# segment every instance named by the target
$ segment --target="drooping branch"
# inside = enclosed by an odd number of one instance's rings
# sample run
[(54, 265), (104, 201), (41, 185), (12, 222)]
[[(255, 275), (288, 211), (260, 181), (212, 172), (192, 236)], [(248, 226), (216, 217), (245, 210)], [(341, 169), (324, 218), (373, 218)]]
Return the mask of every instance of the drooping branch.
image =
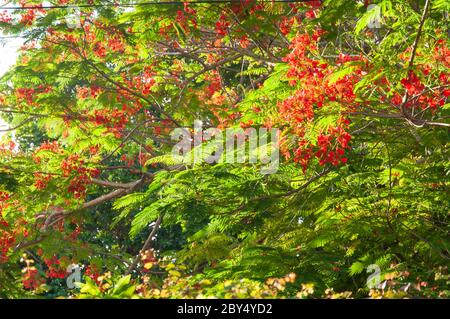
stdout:
[[(69, 211), (60, 211), (51, 213), (46, 219), (43, 226), (40, 231), (41, 233), (36, 239), (26, 242), (19, 243), (14, 249), (15, 253), (20, 250), (37, 244), (43, 241), (47, 236), (47, 230), (52, 226), (63, 220), (67, 217), (80, 210), (90, 208), (131, 192), (141, 185), (145, 182), (149, 180), (147, 176), (146, 178), (142, 178), (134, 182), (127, 184), (121, 184), (121, 186), (128, 186), (126, 187), (117, 189), (104, 195), (98, 197), (92, 200), (82, 204), (79, 208)], [(96, 180), (96, 182), (107, 183), (104, 181)]]
[(101, 186), (113, 188), (117, 188), (128, 189), (134, 185), (134, 182), (128, 183), (121, 183), (106, 181), (94, 178), (90, 181), (94, 184)]
[(146, 240), (143, 246), (136, 257), (135, 257), (133, 261), (129, 267), (126, 274), (130, 274), (132, 272), (139, 262), (141, 255), (151, 248), (151, 243), (159, 228), (162, 222), (163, 216), (163, 214), (160, 214), (157, 219), (153, 228)]

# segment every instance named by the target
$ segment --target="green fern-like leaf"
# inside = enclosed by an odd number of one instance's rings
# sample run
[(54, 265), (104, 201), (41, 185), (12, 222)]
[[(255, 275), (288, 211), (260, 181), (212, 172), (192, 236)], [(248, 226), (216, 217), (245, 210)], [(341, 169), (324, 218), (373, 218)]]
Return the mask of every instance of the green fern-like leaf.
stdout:
[(172, 154), (164, 154), (166, 155), (157, 156), (150, 159), (146, 161), (145, 166), (148, 166), (152, 164), (159, 164), (157, 163), (163, 164), (167, 166), (179, 165), (184, 163), (184, 158), (185, 157)]

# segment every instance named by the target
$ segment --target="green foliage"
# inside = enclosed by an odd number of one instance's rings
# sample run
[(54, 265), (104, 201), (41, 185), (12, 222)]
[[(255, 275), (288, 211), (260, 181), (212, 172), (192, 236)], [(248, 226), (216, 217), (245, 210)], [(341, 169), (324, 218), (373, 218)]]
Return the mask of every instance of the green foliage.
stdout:
[[(326, 0), (314, 19), (304, 16), (312, 8), (298, 3), (298, 12), (284, 3), (266, 3), (263, 9), (234, 12), (228, 3), (196, 5), (196, 15), (177, 5), (137, 6), (132, 10), (109, 7), (85, 10), (89, 29), (69, 29), (61, 22), (66, 12), (51, 9), (30, 24), (0, 24), (0, 30), (6, 34), (19, 34), (39, 44), (21, 53), (17, 63), (0, 80), (0, 115), (15, 129), (12, 139), (17, 145), (9, 151), (7, 135), (0, 142), (0, 197), (7, 192), (12, 198), (0, 201), (1, 236), (9, 236), (14, 229), (14, 242), (0, 253), (0, 298), (73, 296), (79, 298), (184, 298), (205, 297), (246, 298), (449, 297), (449, 165), (448, 97), (437, 108), (415, 109), (392, 103), (394, 95), (405, 90), (403, 82), (413, 69), (429, 92), (442, 92), (441, 83), (430, 80), (448, 73), (448, 56), (437, 58), (439, 42), (449, 51), (446, 37), (449, 2), (435, 0), (425, 16), (422, 1), (374, 1), (378, 6), (368, 12), (361, 1)], [(300, 154), (281, 156), (278, 170), (272, 174), (261, 174), (262, 163), (237, 163), (225, 163), (226, 150), (217, 163), (191, 162), (198, 151), (202, 160), (212, 154), (213, 146), (206, 141), (182, 156), (173, 156), (170, 132), (177, 127), (192, 127), (194, 120), (202, 120), (206, 127), (280, 127), (285, 149), (297, 148), (300, 136), (313, 147), (319, 147), (318, 137), (334, 128), (344, 117), (349, 119), (348, 130), (352, 138), (346, 153), (347, 165), (319, 164), (313, 151), (310, 165), (303, 171), (297, 160)], [(352, 89), (358, 106), (354, 111), (338, 99), (321, 106), (313, 103), (314, 116), (301, 122), (295, 117), (280, 120), (280, 105), (300, 88), (294, 81), (292, 63), (285, 58), (294, 48), (292, 40), (300, 34), (311, 34), (319, 28), (325, 31), (318, 42), (318, 48), (304, 54), (313, 61), (327, 63), (335, 69), (324, 78), (324, 94), (365, 67)], [(77, 289), (70, 292), (56, 279), (34, 289), (23, 289), (21, 252), (26, 249), (43, 278), (50, 269), (46, 257), (65, 256), (59, 270), (71, 262), (90, 265)], [(374, 264), (380, 268), (381, 281), (390, 285), (387, 290), (368, 289), (366, 282), (369, 267)], [(221, 14), (233, 16), (223, 35), (219, 32)], [(336, 59), (342, 55), (366, 59), (339, 64)], [(374, 31), (369, 25), (376, 16), (382, 25)], [(31, 101), (18, 89), (34, 89)], [(427, 73), (415, 68), (417, 64), (427, 66)], [(410, 61), (415, 46), (415, 64)], [(404, 93), (399, 98), (417, 98)], [(283, 22), (292, 29), (282, 31)], [(255, 152), (273, 144), (262, 144)], [(422, 15), (426, 18), (419, 34)]]

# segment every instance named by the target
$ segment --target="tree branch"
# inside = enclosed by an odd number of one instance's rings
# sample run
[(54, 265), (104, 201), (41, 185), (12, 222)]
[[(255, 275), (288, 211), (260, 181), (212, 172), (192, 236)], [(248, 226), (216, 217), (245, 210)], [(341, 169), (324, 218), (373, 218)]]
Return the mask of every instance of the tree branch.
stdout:
[(135, 257), (132, 263), (128, 269), (126, 273), (127, 275), (131, 273), (137, 265), (139, 263), (139, 259), (143, 253), (151, 248), (151, 244), (152, 240), (159, 228), (162, 221), (163, 215), (164, 214), (160, 214), (157, 219), (153, 228), (146, 240), (138, 255)]

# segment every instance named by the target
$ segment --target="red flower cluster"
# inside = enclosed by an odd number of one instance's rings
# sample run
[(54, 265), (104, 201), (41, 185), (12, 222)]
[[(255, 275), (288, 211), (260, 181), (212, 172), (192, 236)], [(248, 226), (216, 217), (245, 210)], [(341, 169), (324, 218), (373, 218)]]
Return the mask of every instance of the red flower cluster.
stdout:
[(409, 95), (414, 95), (418, 94), (423, 91), (425, 87), (415, 73), (411, 71), (408, 76), (408, 77), (403, 79), (400, 81), (403, 86)]
[(129, 116), (132, 114), (131, 110), (125, 111), (127, 110), (120, 110), (116, 109), (112, 110), (108, 109), (100, 109), (98, 110), (94, 110), (92, 114), (88, 115), (89, 121), (93, 122), (94, 124), (99, 126), (103, 125), (107, 128), (109, 132), (113, 133), (117, 138), (120, 138), (121, 134), (129, 120)]
[[(403, 96), (395, 92), (391, 100), (394, 105), (399, 106), (403, 104), (407, 108), (417, 107), (423, 110), (428, 109), (435, 110), (444, 105), (448, 96), (450, 96), (450, 90), (445, 88), (448, 86), (449, 82), (446, 74), (442, 73), (438, 76), (441, 83), (441, 88), (436, 88), (432, 90), (427, 90), (426, 86), (423, 84), (424, 80), (422, 80), (412, 71), (410, 71), (407, 77), (402, 79), (401, 82), (402, 86), (407, 94), (405, 103)], [(428, 73), (424, 68), (422, 73)]]
[(57, 141), (52, 141), (54, 142), (43, 142), (38, 148), (37, 147), (33, 153), (33, 158), (34, 162), (38, 164), (41, 163), (43, 155), (41, 152), (45, 151), (50, 152), (56, 154), (64, 154), (64, 152), (60, 147), (60, 146)]
[(247, 48), (249, 46), (250, 42), (247, 36), (245, 35), (244, 35), (240, 37), (239, 41), (239, 45), (243, 48)]
[(8, 12), (7, 10), (2, 10), (4, 11), (0, 12), (0, 22), (6, 23), (10, 23), (12, 21), (12, 17)]
[[(14, 232), (9, 229), (9, 224), (0, 216), (0, 264), (5, 262), (8, 261), (8, 253), (10, 249), (14, 244), (15, 243), (15, 239)], [(0, 191), (0, 196), (2, 196), (1, 192)]]
[(106, 49), (102, 42), (96, 42), (93, 47), (93, 51), (96, 56), (103, 59), (106, 55)]
[(341, 163), (346, 163), (348, 158), (344, 157), (345, 149), (349, 148), (348, 144), (350, 143), (351, 137), (343, 128), (338, 126), (334, 128), (330, 128), (328, 134), (320, 134), (317, 139), (317, 145), (318, 149), (315, 153), (315, 155), (319, 160), (319, 164), (322, 165), (329, 163), (335, 166), (339, 165)]
[(435, 48), (434, 49), (434, 59), (439, 62), (443, 63), (443, 64), (446, 68), (450, 68), (450, 48), (448, 44), (448, 39), (447, 41), (443, 39), (439, 39), (436, 44)]
[(48, 184), (52, 177), (50, 174), (46, 174), (37, 172), (35, 173), (34, 174), (35, 181), (34, 185), (38, 190), (42, 190), (46, 188)]
[(14, 231), (11, 231), (9, 223), (4, 220), (2, 216), (2, 211), (9, 206), (8, 200), (10, 199), (10, 195), (8, 193), (0, 191), (0, 264), (6, 262), (8, 259), (7, 253), (8, 254), (10, 248), (14, 245), (15, 241), (15, 236)]
[(185, 2), (184, 5), (184, 10), (178, 10), (177, 13), (176, 19), (177, 23), (181, 26), (186, 33), (188, 34), (190, 25), (191, 25), (195, 28), (197, 28), (197, 22), (196, 15), (197, 11), (189, 6), (189, 3)]
[(10, 225), (2, 216), (2, 210), (6, 208), (10, 204), (6, 201), (9, 199), (9, 194), (0, 191), (0, 264), (7, 262), (9, 258), (8, 254), (18, 239), (19, 236), (24, 237), (28, 237), (28, 230), (23, 226), (27, 224), (23, 218), (17, 219), (14, 225)]
[(26, 265), (22, 270), (22, 283), (25, 289), (31, 290), (35, 290), (45, 283), (45, 281), (41, 276), (39, 273), (38, 269), (34, 266), (33, 267), (34, 262), (32, 259), (28, 259), (26, 255), (25, 254), (22, 260)]
[(216, 34), (222, 37), (227, 35), (228, 29), (230, 25), (230, 23), (227, 19), (227, 17), (223, 14), (222, 14), (219, 19), (216, 23), (215, 28)]
[(308, 19), (312, 19), (316, 18), (316, 14), (314, 10), (307, 10), (309, 11), (305, 12), (305, 17)]
[(217, 112), (222, 113), (228, 113), (228, 108), (225, 107), (227, 97), (222, 91), (222, 80), (221, 76), (217, 70), (213, 70), (205, 74), (204, 80), (205, 84), (201, 89), (194, 91), (200, 101), (202, 101), (205, 105), (210, 106), (210, 111), (216, 114)]
[(55, 153), (61, 153), (63, 152), (60, 147), (60, 146), (57, 141), (52, 141), (54, 142), (45, 142), (40, 145), (35, 151), (36, 153), (40, 151), (45, 151), (43, 150), (49, 151)]
[(124, 52), (124, 45), (121, 39), (117, 36), (113, 36), (112, 38), (108, 39), (108, 47), (114, 52)]
[[(26, 26), (28, 26), (32, 25), (36, 18), (38, 12), (39, 13), (45, 13), (45, 10), (41, 8), (31, 8), (27, 10), (26, 9), (25, 13), (22, 13), (19, 22), (20, 23)], [(22, 8), (33, 7), (42, 7), (42, 4), (27, 4), (25, 0), (22, 0), (18, 2)]]
[(23, 101), (30, 105), (34, 104), (33, 103), (35, 92), (36, 91), (32, 88), (17, 88), (15, 94), (19, 101)]
[(74, 241), (76, 240), (81, 232), (82, 229), (81, 228), (78, 224), (76, 224), (75, 229), (69, 234), (68, 239)]
[[(337, 121), (336, 126), (331, 126), (319, 135), (316, 141), (308, 140), (308, 131), (315, 128), (311, 124), (315, 118), (317, 109), (325, 107), (339, 107), (340, 112), (354, 110), (357, 106), (356, 97), (353, 91), (354, 84), (362, 78), (362, 69), (356, 66), (352, 73), (334, 81), (328, 80), (330, 75), (334, 73), (337, 67), (355, 61), (365, 62), (361, 57), (350, 57), (342, 54), (335, 60), (335, 65), (331, 65), (324, 61), (316, 59), (314, 55), (318, 48), (317, 43), (322, 31), (318, 30), (311, 34), (307, 33), (297, 35), (292, 42), (292, 51), (284, 60), (289, 63), (290, 68), (287, 74), (290, 79), (290, 84), (299, 88), (294, 93), (278, 105), (279, 112), (281, 119), (287, 126), (299, 139), (297, 146), (294, 150), (294, 161), (299, 162), (305, 172), (312, 158), (316, 157), (321, 165), (328, 163), (335, 165), (346, 163), (347, 159), (344, 155), (351, 137), (346, 131), (349, 122), (342, 117)], [(285, 156), (290, 156), (289, 150), (284, 149)]]
[(280, 30), (280, 31), (283, 35), (287, 35), (291, 30), (292, 26), (295, 21), (296, 18), (294, 17), (290, 18), (286, 17), (283, 17), (279, 23), (278, 26)]
[(4, 153), (5, 154), (9, 154), (13, 152), (16, 146), (15, 142), (11, 140), (10, 141), (2, 143), (0, 143), (0, 154)]
[(36, 17), (36, 13), (34, 9), (29, 9), (23, 14), (21, 14), (21, 19), (20, 17), (19, 23), (24, 24), (22, 25), (28, 26), (32, 25)]
[[(402, 106), (406, 108), (411, 108), (434, 111), (446, 103), (446, 99), (450, 96), (448, 72), (434, 72), (436, 64), (441, 65), (450, 69), (450, 49), (447, 41), (443, 39), (438, 39), (434, 48), (431, 61), (421, 64), (419, 63), (415, 65), (414, 70), (409, 71), (406, 77), (400, 80), (403, 91), (393, 93), (390, 102), (397, 107)], [(406, 61), (409, 57), (410, 49), (407, 49), (400, 57)], [(386, 80), (386, 91), (391, 92), (390, 84)], [(428, 87), (426, 83), (439, 83), (439, 85), (432, 87)], [(382, 96), (382, 100), (386, 99)]]
[(156, 83), (154, 76), (155, 75), (151, 70), (150, 68), (147, 68), (141, 75), (133, 77), (132, 86), (133, 87), (144, 95), (146, 95), (150, 94), (153, 87)]
[(103, 90), (99, 87), (94, 85), (92, 85), (88, 88), (89, 87), (77, 87), (77, 98), (81, 99), (85, 99), (89, 97), (96, 98), (102, 91)]
[(34, 88), (17, 88), (15, 91), (15, 95), (17, 98), (19, 103), (20, 102), (26, 102), (26, 104), (31, 105), (35, 105), (34, 101), (36, 97), (37, 94), (43, 94), (51, 92), (52, 88), (50, 86), (46, 85), (39, 85), (36, 89)]
[(48, 259), (44, 259), (44, 261), (48, 269), (46, 272), (47, 279), (48, 278), (64, 279), (67, 275), (66, 271), (65, 269), (61, 267), (61, 263), (56, 256), (51, 257), (53, 258)]
[(98, 169), (90, 168), (84, 166), (84, 160), (79, 158), (79, 155), (74, 154), (69, 156), (69, 157), (62, 161), (61, 165), (62, 173), (64, 177), (71, 177), (68, 189), (69, 193), (73, 193), (74, 197), (78, 199), (84, 197), (86, 192), (86, 186), (90, 184), (92, 178), (98, 176), (99, 172), (100, 173)]
[(255, 5), (255, 1), (251, 0), (240, 0), (240, 2), (238, 3), (234, 3), (231, 5), (231, 9), (235, 15), (239, 15), (240, 14), (245, 10), (249, 10), (250, 13), (252, 13), (256, 10), (261, 10), (262, 5)]
[(205, 76), (205, 80), (209, 83), (207, 87), (206, 88), (207, 98), (211, 98), (215, 93), (221, 90), (222, 82), (220, 75), (218, 72), (214, 70)]
[(100, 277), (100, 274), (98, 270), (97, 270), (95, 266), (88, 265), (85, 270), (84, 275), (92, 279), (94, 282), (98, 282), (98, 277)]

